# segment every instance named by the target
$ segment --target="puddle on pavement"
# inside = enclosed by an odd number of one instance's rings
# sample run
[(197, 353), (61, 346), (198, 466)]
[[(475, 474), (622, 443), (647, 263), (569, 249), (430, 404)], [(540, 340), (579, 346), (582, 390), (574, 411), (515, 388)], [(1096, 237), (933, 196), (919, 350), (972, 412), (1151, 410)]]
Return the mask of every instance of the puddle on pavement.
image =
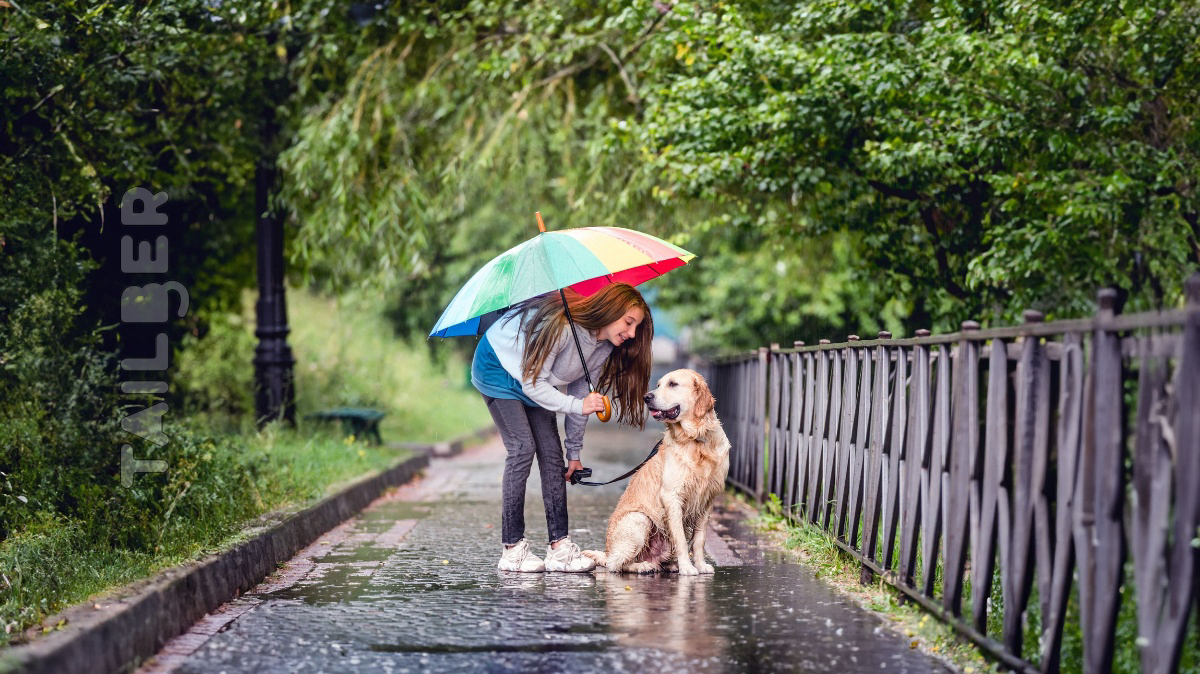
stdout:
[[(930, 662), (917, 654), (907, 653), (898, 636), (882, 631), (876, 618), (850, 608), (803, 567), (785, 562), (763, 565), (719, 568), (714, 576), (685, 577), (677, 575), (580, 574), (570, 586), (555, 586), (552, 576), (531, 576), (524, 582), (509, 582), (507, 574), (494, 574), (467, 585), (441, 585), (436, 583), (381, 586), (376, 580), (372, 597), (362, 601), (404, 602), (402, 622), (427, 638), (415, 640), (409, 631), (402, 642), (369, 644), (369, 650), (382, 653), (438, 655), (500, 653), (609, 653), (646, 662), (684, 662), (700, 671), (715, 663), (718, 671), (856, 671), (873, 670), (930, 672)], [(429, 606), (410, 605), (402, 594), (445, 591), (446, 606), (509, 606), (521, 615), (518, 622), (501, 607), (483, 613), (492, 618), (478, 621), (456, 613), (431, 612)], [(486, 658), (467, 670), (487, 671)]]
[(605, 644), (579, 643), (532, 643), (524, 644), (437, 645), (432, 647), (383, 644), (373, 644), (368, 649), (376, 652), (399, 653), (447, 654), (466, 653), (539, 653), (566, 652), (598, 652), (605, 648)]
[[(607, 574), (512, 574), (495, 570), (499, 544), (498, 505), (479, 496), (497, 496), (492, 467), (465, 476), (484, 486), (460, 496), (461, 481), (454, 481), (453, 498), (415, 502), (391, 501), (364, 515), (349, 535), (325, 554), (314, 558), (315, 568), (296, 585), (263, 596), (266, 601), (215, 638), (182, 669), (183, 674), (272, 671), (383, 672), (420, 671), (489, 672), (500, 671), (621, 671), (754, 672), (761, 671), (921, 673), (947, 671), (938, 663), (908, 648), (907, 640), (884, 629), (878, 619), (850, 604), (783, 553), (757, 545), (755, 533), (734, 513), (719, 513), (714, 523), (742, 566), (721, 566), (710, 576)], [(620, 489), (571, 492), (571, 534), (584, 548), (602, 546), (605, 524)], [(532, 491), (527, 498), (527, 535), (539, 553), (545, 542), (540, 499)], [(617, 475), (630, 460), (623, 454), (606, 464), (597, 451), (595, 465), (606, 475)]]

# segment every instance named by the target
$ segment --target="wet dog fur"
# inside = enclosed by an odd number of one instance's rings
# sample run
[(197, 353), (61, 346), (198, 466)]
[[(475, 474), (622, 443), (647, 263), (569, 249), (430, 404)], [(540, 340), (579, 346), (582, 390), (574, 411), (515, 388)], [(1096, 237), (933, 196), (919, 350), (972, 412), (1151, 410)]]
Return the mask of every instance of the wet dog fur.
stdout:
[(666, 430), (658, 453), (634, 475), (609, 520), (605, 552), (588, 550), (583, 553), (611, 572), (649, 573), (676, 568), (683, 575), (711, 574), (715, 569), (704, 560), (705, 531), (714, 501), (723, 490), (727, 473), (730, 444), (714, 411), (715, 400), (702, 376), (689, 369), (674, 370), (660, 378), (657, 387), (644, 397), (653, 417), (666, 422)]

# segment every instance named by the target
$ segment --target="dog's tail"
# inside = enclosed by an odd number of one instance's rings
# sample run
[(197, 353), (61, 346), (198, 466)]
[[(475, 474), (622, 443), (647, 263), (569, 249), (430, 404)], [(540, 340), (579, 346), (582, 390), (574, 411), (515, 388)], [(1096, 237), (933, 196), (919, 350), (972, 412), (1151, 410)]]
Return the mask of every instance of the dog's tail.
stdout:
[(607, 563), (607, 555), (605, 551), (583, 550), (581, 554), (593, 560), (600, 567), (606, 567)]

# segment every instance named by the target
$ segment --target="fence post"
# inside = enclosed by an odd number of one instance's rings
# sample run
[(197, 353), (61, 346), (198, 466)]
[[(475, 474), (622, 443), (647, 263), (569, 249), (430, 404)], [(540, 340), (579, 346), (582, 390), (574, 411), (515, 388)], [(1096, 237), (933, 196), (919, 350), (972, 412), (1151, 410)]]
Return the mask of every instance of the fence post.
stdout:
[[(787, 448), (788, 454), (787, 466), (788, 468), (786, 494), (781, 496), (790, 518), (794, 519), (801, 514), (795, 507), (799, 494), (799, 484), (803, 482), (801, 469), (803, 440), (802, 429), (803, 410), (806, 402), (804, 384), (804, 358), (802, 353), (790, 354), (792, 378), (792, 386)], [(796, 339), (792, 346), (798, 349), (804, 346), (805, 342)]]
[[(928, 495), (931, 483), (928, 434), (930, 375), (930, 347), (926, 344), (919, 344), (913, 348), (912, 380), (904, 466), (906, 477), (904, 486), (901, 539), (900, 574), (901, 580), (910, 587), (915, 587), (915, 572), (918, 553), (918, 536), (921, 531), (925, 539), (936, 541), (941, 531), (934, 523), (939, 512), (936, 508), (931, 511)], [(917, 338), (924, 338), (930, 335), (930, 330), (920, 329), (915, 332)], [(935, 476), (940, 486), (941, 475)]]
[(761, 505), (763, 501), (763, 489), (767, 430), (766, 417), (768, 370), (769, 363), (767, 347), (759, 347), (758, 352), (758, 373), (756, 385), (756, 415), (754, 422), (758, 428), (754, 467), (754, 481), (753, 485), (756, 501)]
[[(873, 397), (870, 438), (865, 466), (866, 474), (864, 479), (865, 487), (864, 501), (862, 555), (866, 559), (875, 560), (878, 543), (878, 527), (880, 519), (880, 488), (883, 456), (882, 451), (888, 418), (888, 387), (890, 368), (888, 348), (882, 344), (875, 347), (875, 381), (872, 392)], [(874, 579), (874, 571), (864, 563), (860, 570), (860, 583), (871, 584)], [(878, 340), (889, 340), (892, 336), (890, 332), (879, 331)]]
[[(814, 401), (816, 412), (809, 449), (810, 453), (806, 518), (814, 524), (819, 523), (819, 512), (822, 499), (822, 493), (826, 488), (822, 474), (828, 461), (828, 444), (826, 440), (826, 434), (830, 401), (829, 391), (830, 359), (828, 351), (823, 350), (816, 352), (816, 396)], [(818, 344), (823, 345), (831, 344), (829, 339), (821, 339)]]
[(855, 407), (857, 401), (858, 353), (854, 346), (859, 339), (858, 335), (850, 335), (847, 339), (848, 344), (842, 351), (844, 377), (841, 395), (841, 416), (838, 428), (838, 440), (836, 453), (836, 467), (834, 513), (835, 526), (832, 533), (840, 540), (845, 540), (846, 532), (847, 503), (850, 499), (849, 492), (852, 472), (857, 464), (855, 460), (856, 451), (852, 440), (853, 426), (857, 411)]
[(907, 401), (908, 361), (906, 350), (902, 345), (893, 349), (895, 356), (895, 370), (890, 404), (892, 410), (886, 443), (887, 455), (883, 488), (882, 523), (882, 566), (889, 571), (894, 565), (896, 534), (902, 507), (901, 486), (904, 476), (903, 458), (905, 450), (908, 406)]
[(970, 337), (981, 328), (977, 322), (968, 320), (962, 323), (957, 356), (952, 365), (951, 442), (950, 446), (947, 491), (944, 495), (946, 517), (943, 572), (943, 606), (951, 615), (960, 616), (966, 547), (970, 536), (968, 531), (970, 464), (970, 457), (975, 453), (978, 440), (978, 343)]
[(861, 526), (866, 478), (865, 467), (868, 463), (869, 428), (872, 415), (872, 354), (870, 349), (859, 347), (859, 363), (858, 396), (856, 408), (857, 419), (853, 444), (854, 452), (851, 457), (847, 519), (849, 526), (846, 534), (850, 547), (862, 553), (863, 546), (859, 541)]
[(1108, 327), (1116, 312), (1116, 290), (1103, 288), (1098, 294), (1098, 308), (1092, 342), (1088, 398), (1085, 410), (1082, 476), (1081, 512), (1076, 524), (1075, 538), (1079, 562), (1079, 588), (1085, 671), (1106, 674), (1111, 671), (1116, 618), (1120, 599), (1119, 591), (1125, 552), (1123, 548), (1121, 513), (1123, 462), (1122, 449), (1122, 367), (1119, 336)]
[[(1034, 542), (1035, 510), (1038, 498), (1043, 489), (1046, 467), (1046, 434), (1048, 425), (1049, 393), (1048, 361), (1039, 338), (1026, 334), (1022, 336), (1022, 349), (1017, 372), (1016, 403), (1016, 417), (1013, 429), (1012, 478), (1009, 510), (1011, 523), (1006, 559), (1002, 560), (1004, 613), (1003, 637), (1005, 645), (1013, 654), (1020, 656), (1023, 642), (1024, 614), (1030, 596), (1036, 563), (1035, 548), (1041, 547)], [(1037, 311), (1025, 311), (1025, 325), (1042, 322), (1042, 315)]]
[(1198, 554), (1192, 544), (1200, 527), (1200, 498), (1197, 488), (1200, 483), (1200, 352), (1200, 274), (1193, 274), (1185, 283), (1188, 311), (1179, 349), (1179, 360), (1175, 379), (1178, 413), (1175, 424), (1176, 455), (1174, 481), (1176, 497), (1173, 539), (1169, 550), (1140, 551), (1158, 555), (1169, 554), (1167, 566), (1170, 570), (1169, 585), (1156, 635), (1151, 636), (1150, 658), (1142, 657), (1147, 671), (1156, 674), (1175, 671), (1179, 668), (1180, 652), (1196, 593)]
[(782, 409), (780, 395), (782, 388), (780, 380), (781, 374), (777, 360), (779, 356), (779, 344), (773, 342), (768, 347), (766, 383), (765, 429), (766, 439), (764, 453), (764, 496), (777, 492), (781, 473), (779, 469), (777, 446), (779, 442), (778, 427), (781, 421)]

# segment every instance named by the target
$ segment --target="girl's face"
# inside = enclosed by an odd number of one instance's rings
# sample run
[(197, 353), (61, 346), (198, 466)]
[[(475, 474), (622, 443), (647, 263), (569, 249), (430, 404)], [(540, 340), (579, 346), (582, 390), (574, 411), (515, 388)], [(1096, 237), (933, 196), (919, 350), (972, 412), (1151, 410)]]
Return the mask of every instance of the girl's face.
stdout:
[(626, 310), (623, 316), (615, 322), (601, 329), (598, 335), (599, 339), (607, 339), (615, 346), (619, 346), (626, 341), (634, 338), (637, 330), (645, 316), (644, 311), (639, 306), (633, 306)]

